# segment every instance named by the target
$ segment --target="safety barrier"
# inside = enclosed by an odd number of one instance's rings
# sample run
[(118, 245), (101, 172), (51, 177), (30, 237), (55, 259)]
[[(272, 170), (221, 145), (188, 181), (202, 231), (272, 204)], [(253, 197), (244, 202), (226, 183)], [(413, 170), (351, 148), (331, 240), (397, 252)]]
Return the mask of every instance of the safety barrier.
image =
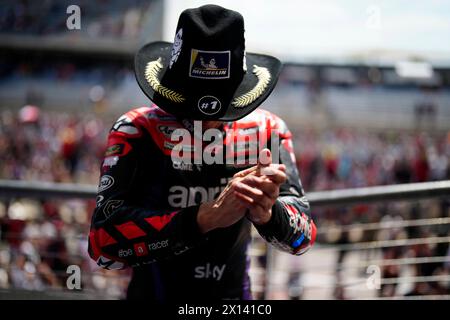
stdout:
[[(379, 186), (360, 188), (312, 192), (307, 194), (308, 201), (314, 206), (331, 206), (343, 204), (368, 203), (381, 200), (385, 201), (390, 200), (401, 200), (415, 198), (415, 199), (445, 196), (450, 196), (450, 180), (438, 181), (419, 183), (402, 184), (385, 186)], [(37, 198), (73, 198), (94, 199), (97, 190), (97, 186), (65, 183), (38, 182), (11, 180), (0, 180), (0, 195)]]
[[(307, 198), (313, 208), (321, 207), (348, 206), (355, 204), (364, 204), (392, 201), (415, 201), (434, 198), (445, 199), (450, 199), (450, 180), (440, 181), (382, 186), (315, 192), (308, 193)], [(71, 199), (95, 199), (97, 187), (89, 185), (43, 182), (0, 180), (0, 198)], [(387, 248), (426, 245), (436, 245), (450, 243), (450, 235), (421, 238), (382, 240), (340, 244), (317, 244), (312, 251), (317, 253), (324, 252), (363, 252), (371, 250), (383, 250)], [(413, 257), (391, 259), (371, 258), (364, 261), (359, 260), (347, 265), (331, 263), (310, 264), (306, 267), (321, 272), (324, 276), (343, 270), (360, 269), (375, 265), (379, 267), (394, 266), (398, 267), (442, 263), (450, 264), (450, 255), (445, 256)], [(347, 225), (338, 225), (319, 227), (318, 236), (324, 236), (331, 233), (376, 231), (402, 228), (450, 225), (450, 217), (433, 217), (429, 218), (413, 219), (396, 221), (369, 223), (355, 223)], [(255, 278), (264, 278), (263, 284), (257, 282), (251, 286), (254, 291), (264, 291), (264, 297), (273, 298), (276, 291), (280, 289), (280, 283), (274, 283), (273, 279), (284, 276), (284, 270), (278, 270), (273, 261), (279, 258), (280, 253), (268, 246), (264, 251), (254, 247), (248, 252), (255, 260), (261, 255), (267, 254), (267, 265), (263, 269), (256, 267), (251, 270), (251, 275)], [(437, 275), (384, 278), (379, 279), (379, 285), (387, 285), (391, 284), (400, 285), (407, 283), (411, 284), (423, 282), (429, 283), (436, 282), (449, 282), (450, 278), (448, 274)], [(364, 285), (366, 279), (352, 279), (344, 281), (339, 279), (334, 283), (304, 284), (303, 289), (324, 290), (337, 287), (347, 288)], [(449, 295), (417, 295), (408, 298), (415, 299), (422, 297), (426, 299), (445, 299)], [(404, 299), (404, 296), (392, 296), (391, 299)], [(9, 291), (2, 290), (3, 296)], [(378, 299), (385, 299), (382, 297), (371, 297)]]

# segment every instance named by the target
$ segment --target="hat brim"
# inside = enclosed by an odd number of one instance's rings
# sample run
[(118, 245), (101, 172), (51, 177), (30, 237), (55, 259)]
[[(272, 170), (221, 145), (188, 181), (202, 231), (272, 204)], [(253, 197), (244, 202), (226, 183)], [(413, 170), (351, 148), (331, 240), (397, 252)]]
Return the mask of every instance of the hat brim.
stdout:
[(246, 54), (247, 71), (234, 93), (233, 99), (226, 105), (221, 106), (224, 110), (216, 115), (208, 115), (200, 112), (196, 106), (193, 106), (195, 99), (190, 99), (189, 93), (182, 95), (172, 91), (171, 88), (167, 88), (155, 85), (154, 81), (149, 81), (149, 62), (154, 64), (159, 62), (157, 75), (152, 73), (154, 80), (160, 80), (166, 71), (171, 57), (172, 43), (159, 41), (147, 44), (140, 49), (135, 56), (135, 75), (138, 83), (143, 92), (159, 107), (165, 111), (178, 117), (196, 120), (234, 121), (244, 117), (256, 109), (270, 94), (275, 86), (281, 71), (282, 64), (277, 58), (267, 55), (251, 53)]

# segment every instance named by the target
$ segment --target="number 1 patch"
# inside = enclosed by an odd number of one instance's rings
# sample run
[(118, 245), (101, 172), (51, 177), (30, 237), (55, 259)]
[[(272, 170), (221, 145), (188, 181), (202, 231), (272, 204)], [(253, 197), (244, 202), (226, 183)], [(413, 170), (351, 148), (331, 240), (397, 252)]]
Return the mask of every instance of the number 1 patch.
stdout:
[(212, 96), (205, 96), (198, 100), (198, 107), (201, 112), (207, 115), (213, 115), (219, 112), (221, 108), (221, 103), (216, 97)]

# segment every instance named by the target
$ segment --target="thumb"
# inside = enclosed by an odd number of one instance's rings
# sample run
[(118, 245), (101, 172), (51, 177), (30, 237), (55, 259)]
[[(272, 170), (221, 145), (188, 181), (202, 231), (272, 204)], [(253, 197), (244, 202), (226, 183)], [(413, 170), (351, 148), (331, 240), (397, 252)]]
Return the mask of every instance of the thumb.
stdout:
[(258, 161), (258, 167), (263, 168), (261, 167), (269, 166), (272, 162), (272, 157), (271, 152), (268, 148), (264, 148), (264, 149), (260, 151)]
[(272, 157), (271, 152), (269, 149), (265, 148), (264, 149), (260, 151), (258, 161), (257, 170), (260, 174), (261, 175), (270, 175), (274, 174), (273, 170), (269, 167), (272, 163)]

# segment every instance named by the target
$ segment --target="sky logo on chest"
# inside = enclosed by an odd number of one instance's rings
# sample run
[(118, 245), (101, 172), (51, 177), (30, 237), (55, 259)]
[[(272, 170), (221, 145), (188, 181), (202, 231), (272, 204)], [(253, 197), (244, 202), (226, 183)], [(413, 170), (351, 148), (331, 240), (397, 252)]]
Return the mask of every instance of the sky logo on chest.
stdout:
[(198, 78), (211, 79), (225, 79), (230, 77), (230, 51), (204, 51), (195, 49), (191, 49), (191, 60), (189, 74), (190, 77)]

